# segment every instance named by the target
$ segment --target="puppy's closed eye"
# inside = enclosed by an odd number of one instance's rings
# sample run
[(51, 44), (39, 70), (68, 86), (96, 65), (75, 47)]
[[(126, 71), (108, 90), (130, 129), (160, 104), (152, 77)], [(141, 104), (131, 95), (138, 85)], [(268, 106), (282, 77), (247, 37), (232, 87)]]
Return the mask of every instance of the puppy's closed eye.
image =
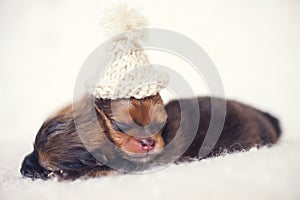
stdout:
[(154, 122), (156, 121), (152, 122), (149, 126), (149, 131), (153, 134), (161, 131), (161, 129), (162, 131), (166, 123), (166, 121), (162, 122)]
[(112, 121), (111, 124), (113, 129), (119, 132), (125, 133), (131, 129), (131, 125), (121, 122), (116, 121)]

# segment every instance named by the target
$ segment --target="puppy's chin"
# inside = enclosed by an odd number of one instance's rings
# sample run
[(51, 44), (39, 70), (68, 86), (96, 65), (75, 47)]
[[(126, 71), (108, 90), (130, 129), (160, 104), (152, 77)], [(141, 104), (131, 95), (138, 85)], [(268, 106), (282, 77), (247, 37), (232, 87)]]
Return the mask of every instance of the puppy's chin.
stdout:
[(151, 151), (143, 153), (137, 153), (131, 152), (124, 150), (123, 149), (124, 154), (124, 158), (133, 162), (140, 163), (145, 163), (155, 161), (155, 159), (162, 151), (162, 149), (157, 149), (159, 148), (155, 149), (154, 149)]

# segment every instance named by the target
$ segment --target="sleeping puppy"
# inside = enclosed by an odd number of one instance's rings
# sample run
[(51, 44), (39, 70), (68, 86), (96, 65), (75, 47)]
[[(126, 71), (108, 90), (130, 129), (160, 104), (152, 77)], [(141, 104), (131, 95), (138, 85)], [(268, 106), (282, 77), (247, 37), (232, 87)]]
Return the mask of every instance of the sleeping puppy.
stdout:
[[(182, 108), (178, 100), (173, 100), (163, 107), (163, 102), (159, 94), (141, 99), (130, 98), (113, 100), (97, 99), (87, 96), (73, 106), (68, 106), (54, 115), (44, 122), (35, 139), (33, 152), (25, 157), (20, 171), (24, 177), (47, 179), (55, 176), (61, 179), (75, 179), (81, 177), (97, 177), (117, 173), (143, 171), (153, 166), (161, 166), (173, 162), (178, 163), (190, 160), (211, 157), (225, 151), (230, 152), (250, 149), (255, 146), (267, 145), (276, 143), (281, 132), (278, 120), (270, 115), (246, 105), (233, 101), (207, 97), (200, 97), (196, 99), (181, 99), (185, 106)], [(199, 150), (204, 141), (211, 119), (211, 100), (221, 104), (225, 102), (227, 109), (224, 125), (220, 136), (214, 145), (204, 157), (199, 157)], [(196, 121), (194, 114), (196, 107), (200, 112), (200, 120)], [(117, 163), (121, 167), (117, 170), (106, 163)], [(193, 130), (196, 130), (195, 135), (190, 140)], [(169, 153), (165, 153), (169, 144)], [(217, 111), (216, 115), (223, 115)]]

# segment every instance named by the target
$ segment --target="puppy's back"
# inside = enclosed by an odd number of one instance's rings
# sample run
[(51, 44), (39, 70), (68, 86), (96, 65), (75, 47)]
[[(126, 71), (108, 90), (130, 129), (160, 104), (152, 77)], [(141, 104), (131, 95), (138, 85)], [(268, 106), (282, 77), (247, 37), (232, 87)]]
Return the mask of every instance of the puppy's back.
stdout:
[[(225, 103), (226, 107), (226, 112), (225, 121), (220, 136), (212, 147), (207, 155), (208, 156), (212, 156), (224, 151), (229, 152), (240, 150), (247, 150), (255, 146), (269, 145), (276, 143), (281, 133), (280, 123), (278, 119), (268, 113), (256, 109), (252, 107), (235, 101), (216, 98), (204, 97), (197, 98), (200, 114), (200, 119), (198, 125), (197, 133), (193, 141), (189, 147), (181, 157), (181, 159), (185, 157), (190, 157), (194, 158), (198, 157), (199, 151), (207, 134), (209, 126), (214, 126), (214, 122), (211, 121), (212, 113), (212, 100), (213, 100), (217, 108), (221, 105)], [(196, 99), (184, 99), (179, 101), (177, 100), (170, 101), (165, 107), (166, 111), (168, 114), (168, 122), (165, 129), (164, 136), (166, 143), (170, 143), (178, 132), (180, 124), (183, 132), (178, 134), (192, 134), (191, 131), (190, 126), (182, 126), (182, 123), (192, 123), (196, 120), (193, 117), (193, 111), (186, 112), (180, 108), (180, 103), (184, 103), (186, 105), (191, 104), (191, 106)], [(216, 117), (221, 119), (224, 111), (216, 109)], [(182, 143), (178, 142), (178, 146), (182, 145)]]

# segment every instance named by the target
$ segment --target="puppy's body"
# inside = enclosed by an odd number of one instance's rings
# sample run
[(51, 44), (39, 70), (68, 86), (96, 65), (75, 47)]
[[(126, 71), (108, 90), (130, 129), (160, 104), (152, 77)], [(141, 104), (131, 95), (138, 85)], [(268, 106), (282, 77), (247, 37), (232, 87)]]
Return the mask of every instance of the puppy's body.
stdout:
[[(146, 162), (159, 165), (169, 163), (169, 154), (164, 155), (165, 147), (172, 143), (175, 157), (178, 162), (192, 158), (198, 158), (200, 149), (206, 135), (211, 119), (211, 99), (207, 97), (201, 97), (197, 99), (200, 112), (200, 121), (196, 122), (198, 126), (196, 135), (186, 149), (186, 139), (193, 130), (193, 126), (189, 126), (190, 122), (195, 122), (192, 99), (183, 99), (185, 105), (190, 105), (181, 110), (178, 100), (172, 101), (165, 106), (165, 112), (161, 110), (162, 103), (160, 96), (156, 95), (142, 100), (130, 99), (128, 106), (125, 100), (113, 101), (96, 100), (94, 103), (92, 98), (85, 98), (78, 103), (74, 111), (69, 107), (59, 112), (44, 123), (37, 136), (34, 145), (34, 151), (24, 159), (21, 170), (22, 175), (30, 177), (45, 179), (52, 175), (65, 179), (73, 179), (86, 176), (90, 177), (106, 175), (115, 171), (104, 163), (104, 159), (123, 159), (124, 165), (133, 164), (143, 167)], [(233, 101), (226, 101), (227, 110), (223, 129), (217, 142), (205, 157), (212, 156), (221, 151), (247, 150), (251, 147), (276, 143), (281, 133), (278, 120), (270, 115), (243, 104)], [(115, 152), (105, 141), (107, 138), (117, 147)], [(217, 102), (221, 103), (225, 100), (213, 98)], [(110, 105), (116, 104), (114, 111)], [(216, 112), (217, 116), (223, 114)], [(139, 126), (133, 126), (134, 122)], [(177, 155), (177, 151), (183, 154)]]
[[(276, 143), (279, 137), (281, 132), (278, 120), (267, 113), (262, 112), (249, 106), (230, 100), (226, 100), (226, 115), (224, 125), (220, 136), (215, 145), (205, 157), (213, 156), (223, 152), (230, 152), (243, 150), (247, 150), (255, 146), (259, 147), (259, 146)], [(197, 134), (190, 146), (181, 157), (180, 159), (190, 158), (197, 158), (199, 155), (199, 150), (202, 145), (211, 121), (212, 110), (211, 109), (211, 98), (207, 97), (201, 97), (196, 100), (198, 100), (200, 115), (200, 120), (198, 124), (198, 129)], [(165, 131), (166, 142), (173, 139), (180, 122), (180, 109), (179, 102), (175, 100), (170, 102), (166, 105), (166, 109), (168, 116), (168, 122)], [(190, 112), (183, 112), (183, 122), (187, 124), (192, 120)], [(213, 98), (217, 105), (222, 103), (225, 100)], [(185, 126), (184, 133), (189, 133), (190, 126)], [(215, 115), (221, 116), (223, 111), (217, 110)], [(193, 100), (190, 99), (185, 99), (186, 104)]]

